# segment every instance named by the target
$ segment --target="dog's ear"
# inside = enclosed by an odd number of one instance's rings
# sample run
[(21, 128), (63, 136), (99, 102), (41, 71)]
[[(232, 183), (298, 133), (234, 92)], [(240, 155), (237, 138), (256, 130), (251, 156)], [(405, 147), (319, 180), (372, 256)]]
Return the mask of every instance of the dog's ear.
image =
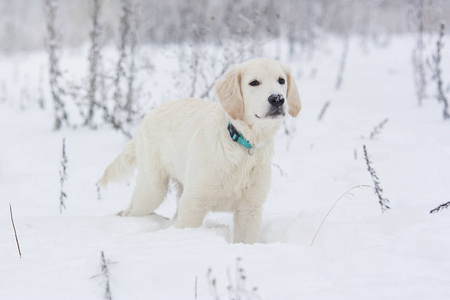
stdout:
[(244, 108), (244, 103), (242, 94), (241, 89), (241, 72), (239, 66), (234, 66), (228, 70), (222, 78), (218, 80), (215, 86), (217, 96), (221, 105), (232, 119), (242, 119)]
[(295, 118), (297, 116), (301, 109), (301, 103), (299, 94), (297, 86), (290, 71), (288, 67), (287, 67), (283, 65), (282, 66), (287, 76), (287, 97), (286, 95), (288, 105), (289, 107), (289, 114), (293, 117)]

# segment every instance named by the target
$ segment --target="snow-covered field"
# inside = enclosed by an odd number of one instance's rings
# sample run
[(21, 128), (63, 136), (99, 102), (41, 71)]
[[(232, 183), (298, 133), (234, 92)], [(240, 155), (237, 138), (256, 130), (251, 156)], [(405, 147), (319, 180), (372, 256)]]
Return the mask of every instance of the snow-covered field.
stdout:
[[(175, 229), (170, 219), (175, 211), (175, 196), (172, 192), (157, 214), (142, 218), (124, 218), (114, 215), (128, 205), (134, 183), (113, 185), (98, 198), (95, 184), (110, 161), (120, 152), (125, 140), (120, 134), (106, 127), (93, 131), (83, 128), (52, 131), (53, 119), (49, 98), (44, 112), (29, 102), (38, 97), (39, 72), (46, 72), (46, 54), (6, 56), (0, 58), (2, 86), (0, 105), (0, 299), (104, 299), (106, 281), (101, 269), (101, 251), (108, 261), (109, 281), (112, 299), (217, 299), (210, 278), (216, 278), (216, 291), (220, 299), (229, 299), (227, 288), (231, 283), (236, 286), (236, 258), (245, 274), (245, 284), (240, 299), (450, 299), (450, 210), (444, 210), (436, 214), (429, 214), (431, 209), (450, 200), (450, 123), (442, 120), (440, 104), (432, 98), (435, 88), (431, 82), (428, 88), (430, 96), (419, 108), (413, 84), (411, 61), (412, 38), (394, 37), (388, 46), (362, 51), (356, 38), (351, 41), (341, 89), (334, 89), (343, 43), (333, 39), (311, 60), (284, 61), (294, 70), (302, 99), (303, 109), (297, 121), (295, 134), (288, 137), (282, 133), (277, 137), (271, 191), (266, 202), (260, 244), (248, 245), (230, 243), (232, 218), (229, 214), (210, 214), (199, 229)], [(391, 209), (382, 214), (364, 156), (362, 145), (366, 147), (386, 198), (390, 200)], [(66, 209), (59, 213), (61, 147), (64, 137), (68, 159), (68, 178), (64, 185), (67, 194)], [(355, 188), (340, 200), (326, 220), (312, 245), (312, 241), (324, 217), (341, 195), (360, 184), (372, 186)], [(156, 60), (152, 84), (160, 78), (172, 78), (164, 73), (165, 65)], [(10, 217), (11, 204), (22, 254), (19, 258)], [(388, 122), (372, 140), (369, 134), (386, 118)], [(450, 60), (444, 56), (444, 78), (450, 79)], [(159, 80), (158, 90), (170, 90), (171, 80)], [(327, 100), (331, 103), (320, 122), (318, 116)]]

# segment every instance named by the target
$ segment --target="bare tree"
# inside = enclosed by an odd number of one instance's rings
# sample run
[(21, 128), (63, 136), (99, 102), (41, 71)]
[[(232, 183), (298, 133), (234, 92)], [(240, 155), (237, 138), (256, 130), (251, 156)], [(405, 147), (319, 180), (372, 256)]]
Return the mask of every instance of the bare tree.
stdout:
[(69, 120), (64, 101), (65, 91), (62, 85), (62, 74), (59, 63), (59, 58), (60, 38), (57, 29), (56, 20), (58, 12), (58, 0), (45, 0), (45, 7), (47, 26), (47, 32), (48, 36), (47, 43), (47, 47), (49, 58), (49, 79), (51, 94), (53, 99), (54, 115), (55, 120), (54, 124), (54, 128), (58, 130), (62, 127), (63, 123), (69, 126)]
[(89, 63), (89, 86), (87, 95), (88, 105), (88, 112), (84, 122), (84, 125), (94, 128), (94, 115), (98, 100), (97, 101), (97, 97), (99, 82), (99, 71), (101, 59), (101, 33), (102, 29), (100, 23), (100, 11), (102, 3), (102, 0), (94, 0), (90, 2), (91, 8), (90, 14), (92, 22), (92, 29), (89, 35), (90, 36), (91, 46), (88, 59)]
[(113, 101), (112, 106), (107, 103), (102, 103), (102, 107), (104, 112), (104, 120), (108, 123), (112, 125), (114, 129), (121, 131), (124, 135), (130, 138), (131, 134), (129, 128), (135, 121), (140, 119), (141, 115), (138, 112), (136, 84), (137, 69), (136, 62), (136, 52), (138, 41), (137, 34), (140, 22), (137, 13), (139, 4), (132, 0), (121, 0), (120, 32), (119, 55), (115, 68), (115, 72), (112, 86), (114, 90), (112, 97)]
[(413, 25), (417, 31), (417, 37), (416, 46), (413, 50), (412, 55), (412, 59), (414, 78), (418, 103), (420, 105), (422, 104), (423, 100), (427, 97), (426, 92), (427, 82), (426, 77), (425, 60), (426, 62), (425, 53), (425, 44), (424, 40), (425, 26), (425, 13), (427, 9), (427, 0), (413, 0), (412, 7), (410, 12)]
[(343, 80), (343, 76), (347, 60), (348, 52), (349, 50), (350, 38), (349, 34), (347, 34), (344, 39), (343, 46), (340, 63), (339, 67), (336, 81), (335, 85), (335, 89), (339, 90), (342, 84)]
[(121, 109), (122, 103), (123, 94), (121, 85), (122, 81), (126, 76), (126, 69), (125, 65), (128, 55), (128, 46), (127, 48), (128, 39), (131, 28), (131, 21), (132, 9), (131, 0), (121, 0), (121, 5), (122, 13), (120, 19), (120, 36), (119, 53), (119, 57), (117, 61), (114, 80), (114, 87), (115, 89), (113, 97), (114, 101), (114, 113)]
[(438, 101), (443, 103), (443, 116), (444, 120), (450, 119), (448, 99), (447, 100), (446, 92), (444, 91), (442, 75), (442, 51), (444, 46), (443, 39), (445, 32), (445, 24), (441, 22), (438, 39), (436, 43), (436, 53), (432, 55), (431, 59), (432, 61), (430, 65), (432, 72), (432, 79), (436, 82), (437, 86), (437, 92), (436, 97)]
[(140, 2), (131, 3), (131, 29), (129, 32), (129, 61), (128, 65), (127, 88), (127, 92), (125, 104), (126, 117), (126, 121), (128, 124), (132, 123), (135, 117), (135, 113), (137, 97), (136, 88), (136, 77), (137, 73), (136, 58), (136, 53), (138, 42), (138, 32), (140, 25), (140, 19), (138, 15), (137, 15), (140, 10)]

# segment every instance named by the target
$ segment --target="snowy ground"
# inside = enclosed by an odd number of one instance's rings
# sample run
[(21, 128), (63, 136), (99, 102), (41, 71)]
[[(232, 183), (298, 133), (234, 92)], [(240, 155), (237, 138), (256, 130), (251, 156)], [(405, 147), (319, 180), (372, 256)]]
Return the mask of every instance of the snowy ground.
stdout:
[[(95, 183), (107, 165), (120, 151), (125, 141), (121, 135), (107, 128), (91, 131), (86, 129), (51, 131), (53, 123), (51, 108), (44, 111), (25, 103), (30, 108), (22, 111), (17, 96), (24, 85), (38, 86), (31, 75), (26, 80), (22, 78), (28, 63), (37, 72), (46, 66), (45, 55), (2, 57), (3, 77), (17, 76), (16, 92), (10, 83), (0, 108), (0, 299), (100, 299), (104, 297), (106, 283), (101, 273), (101, 250), (109, 263), (111, 295), (113, 299), (216, 299), (207, 278), (208, 268), (217, 280), (217, 291), (221, 299), (227, 299), (228, 272), (234, 281), (236, 258), (241, 258), (240, 264), (246, 275), (246, 291), (258, 288), (254, 299), (410, 299), (450, 299), (450, 210), (430, 215), (430, 209), (450, 200), (450, 123), (441, 120), (441, 106), (432, 98), (419, 107), (414, 92), (410, 57), (413, 40), (397, 37), (386, 48), (372, 48), (365, 54), (354, 38), (351, 42), (342, 88), (336, 92), (334, 87), (340, 61), (341, 43), (329, 43), (330, 53), (320, 52), (313, 61), (291, 62), (300, 90), (303, 106), (294, 137), (278, 136), (271, 192), (266, 202), (260, 243), (253, 245), (230, 244), (231, 215), (211, 213), (199, 229), (176, 230), (171, 222), (159, 216), (140, 218), (122, 218), (114, 215), (128, 204), (133, 185), (113, 185), (98, 198)], [(327, 219), (312, 246), (311, 242), (327, 212), (342, 194), (358, 185), (373, 185), (364, 159), (363, 144), (367, 148), (383, 189), (383, 196), (390, 200), (391, 209), (383, 214), (372, 188), (357, 188), (339, 202)], [(62, 138), (66, 139), (68, 170), (66, 211), (59, 212), (59, 176)], [(157, 213), (170, 218), (175, 210), (175, 201), (172, 193)], [(19, 259), (10, 219), (9, 202), (12, 206), (22, 254)], [(374, 128), (385, 119), (389, 120), (374, 139), (368, 139)], [(321, 122), (316, 119), (327, 101), (331, 103)], [(447, 59), (443, 75), (450, 79), (450, 65)], [(154, 61), (156, 74), (164, 68)], [(434, 86), (429, 85), (429, 94), (434, 94)]]

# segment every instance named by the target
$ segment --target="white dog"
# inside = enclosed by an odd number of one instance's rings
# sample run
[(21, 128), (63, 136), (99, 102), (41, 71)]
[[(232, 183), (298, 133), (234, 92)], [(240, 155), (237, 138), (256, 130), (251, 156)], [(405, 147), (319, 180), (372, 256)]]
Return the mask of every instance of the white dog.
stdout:
[(100, 183), (104, 188), (109, 181), (119, 181), (138, 167), (137, 180), (130, 204), (122, 216), (145, 216), (154, 211), (163, 201), (167, 193), (169, 180), (173, 180), (178, 190), (178, 208), (176, 216), (176, 227), (181, 228), (200, 226), (206, 214), (210, 211), (234, 212), (234, 242), (253, 243), (258, 241), (262, 214), (262, 206), (269, 191), (271, 175), (271, 161), (273, 154), (273, 138), (288, 113), (295, 118), (301, 108), (298, 90), (289, 70), (278, 62), (261, 58), (257, 58), (232, 67), (216, 84), (216, 93), (220, 104), (192, 98), (166, 103), (156, 108), (147, 114), (138, 128), (133, 139), (127, 143), (123, 151), (106, 169)]

